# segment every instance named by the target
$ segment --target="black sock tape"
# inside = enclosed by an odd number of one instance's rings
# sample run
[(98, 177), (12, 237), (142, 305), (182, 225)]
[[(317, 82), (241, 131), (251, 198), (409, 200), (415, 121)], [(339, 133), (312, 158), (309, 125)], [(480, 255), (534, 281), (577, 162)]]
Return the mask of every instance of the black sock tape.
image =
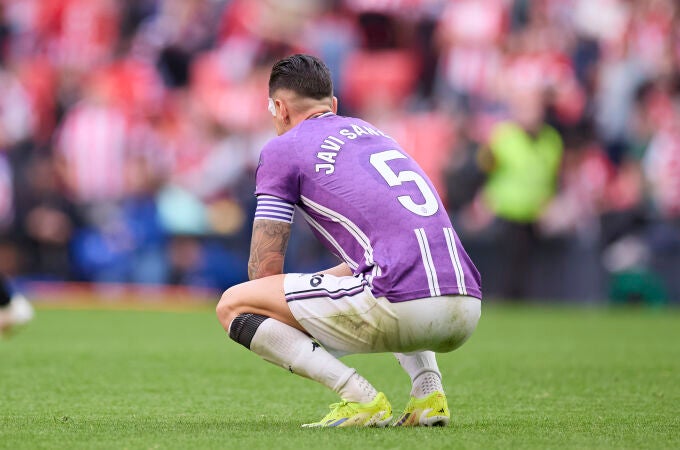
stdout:
[(231, 339), (250, 349), (250, 345), (255, 333), (259, 326), (269, 317), (256, 314), (247, 313), (238, 315), (232, 322), (229, 329), (229, 335)]

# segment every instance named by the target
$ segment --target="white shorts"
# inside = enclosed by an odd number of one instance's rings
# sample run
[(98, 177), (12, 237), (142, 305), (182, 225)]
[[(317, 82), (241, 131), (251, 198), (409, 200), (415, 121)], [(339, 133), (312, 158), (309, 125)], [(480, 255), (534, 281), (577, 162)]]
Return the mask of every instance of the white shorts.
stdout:
[(293, 315), (304, 328), (325, 347), (337, 355), (357, 353), (392, 352), (406, 353), (427, 350), (438, 352), (449, 352), (461, 346), (470, 336), (475, 329), (481, 313), (481, 300), (472, 297), (453, 295), (418, 299), (393, 304), (383, 297), (375, 298), (364, 279), (357, 277), (337, 277), (325, 274), (287, 274), (284, 279), (284, 290), (289, 307)]

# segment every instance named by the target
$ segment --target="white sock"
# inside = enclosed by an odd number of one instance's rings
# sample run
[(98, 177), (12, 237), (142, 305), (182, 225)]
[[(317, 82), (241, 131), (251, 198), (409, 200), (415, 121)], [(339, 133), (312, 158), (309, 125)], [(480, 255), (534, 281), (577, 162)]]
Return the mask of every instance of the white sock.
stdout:
[(373, 400), (377, 392), (369, 382), (356, 373), (355, 369), (349, 367), (333, 356), (310, 337), (299, 330), (269, 317), (257, 329), (250, 344), (250, 350), (272, 363), (280, 366), (296, 374), (316, 381), (336, 392), (345, 400), (356, 402), (367, 402)]
[(436, 360), (435, 353), (430, 351), (425, 351), (409, 354), (396, 353), (394, 354), (403, 369), (407, 372), (411, 379), (412, 383), (411, 395), (417, 398), (422, 398), (427, 396), (434, 392), (439, 391), (443, 392), (443, 388), (441, 380), (441, 375)]
[(343, 400), (354, 401), (364, 403), (372, 401), (377, 396), (377, 390), (362, 376), (355, 372), (341, 388), (338, 392)]

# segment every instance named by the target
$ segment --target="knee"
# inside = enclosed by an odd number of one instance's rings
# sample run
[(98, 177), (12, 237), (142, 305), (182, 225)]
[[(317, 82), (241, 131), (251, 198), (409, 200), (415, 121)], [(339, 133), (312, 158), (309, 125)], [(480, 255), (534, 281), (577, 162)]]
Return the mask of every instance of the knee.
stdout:
[(260, 326), (268, 317), (262, 315), (244, 312), (241, 302), (241, 296), (238, 295), (238, 290), (232, 287), (223, 293), (216, 307), (216, 314), (225, 331), (227, 331), (231, 339), (250, 349), (250, 345), (255, 334)]
[(228, 329), (230, 324), (237, 315), (237, 309), (236, 309), (238, 297), (235, 294), (233, 287), (226, 290), (222, 295), (216, 307), (216, 314), (220, 322), (226, 331)]

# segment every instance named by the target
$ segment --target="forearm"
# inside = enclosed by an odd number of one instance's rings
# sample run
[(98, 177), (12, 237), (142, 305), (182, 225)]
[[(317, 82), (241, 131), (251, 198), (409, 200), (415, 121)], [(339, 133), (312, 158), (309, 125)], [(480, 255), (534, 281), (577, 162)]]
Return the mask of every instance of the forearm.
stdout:
[(283, 273), (283, 267), (285, 254), (290, 234), (290, 223), (271, 220), (254, 220), (253, 229), (248, 267), (248, 275), (250, 280), (258, 279), (264, 277)]

